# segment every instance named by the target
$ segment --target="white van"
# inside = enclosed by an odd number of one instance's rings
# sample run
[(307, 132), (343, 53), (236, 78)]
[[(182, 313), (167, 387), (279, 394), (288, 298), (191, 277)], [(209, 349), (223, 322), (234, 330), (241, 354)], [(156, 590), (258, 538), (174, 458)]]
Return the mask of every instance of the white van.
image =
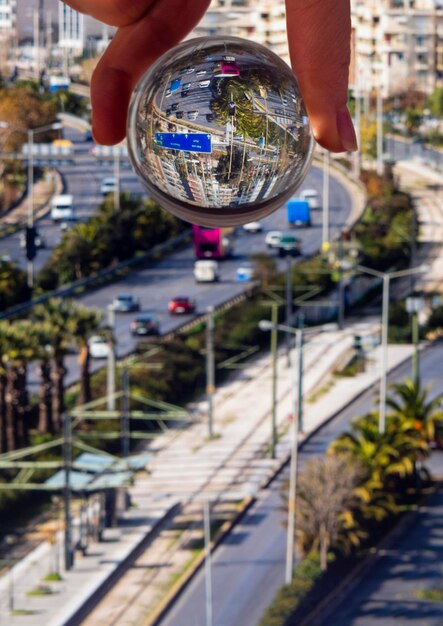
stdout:
[(194, 265), (194, 277), (197, 282), (215, 282), (219, 280), (219, 265), (217, 261), (213, 260), (197, 260)]
[(50, 215), (52, 220), (57, 221), (66, 221), (75, 220), (75, 210), (73, 200), (73, 196), (69, 194), (64, 194), (60, 195), (56, 195), (52, 198), (51, 205), (51, 211)]
[(314, 189), (307, 189), (302, 191), (301, 192), (299, 197), (307, 201), (311, 210), (321, 209), (320, 200), (318, 192)]

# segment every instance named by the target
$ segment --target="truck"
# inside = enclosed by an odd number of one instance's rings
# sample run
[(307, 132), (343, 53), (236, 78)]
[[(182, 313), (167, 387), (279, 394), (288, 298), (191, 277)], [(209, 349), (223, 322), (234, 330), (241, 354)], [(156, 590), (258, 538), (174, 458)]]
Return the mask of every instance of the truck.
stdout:
[(219, 280), (219, 266), (217, 261), (213, 260), (197, 260), (194, 265), (194, 278), (197, 283), (204, 282), (215, 282)]
[(52, 198), (51, 203), (51, 209), (50, 216), (53, 221), (72, 221), (76, 219), (75, 211), (74, 202), (73, 196), (69, 194), (62, 194), (60, 195), (56, 195)]
[(291, 198), (287, 203), (287, 216), (288, 222), (291, 227), (300, 226), (311, 226), (310, 206), (307, 200), (300, 198)]

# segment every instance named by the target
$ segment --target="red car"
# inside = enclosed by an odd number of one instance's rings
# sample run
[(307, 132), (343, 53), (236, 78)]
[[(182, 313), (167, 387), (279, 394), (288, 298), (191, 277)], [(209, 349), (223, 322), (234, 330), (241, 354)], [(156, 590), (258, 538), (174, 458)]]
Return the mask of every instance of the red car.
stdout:
[(171, 314), (189, 314), (195, 312), (195, 302), (192, 298), (185, 296), (178, 296), (169, 301), (168, 307), (168, 312)]

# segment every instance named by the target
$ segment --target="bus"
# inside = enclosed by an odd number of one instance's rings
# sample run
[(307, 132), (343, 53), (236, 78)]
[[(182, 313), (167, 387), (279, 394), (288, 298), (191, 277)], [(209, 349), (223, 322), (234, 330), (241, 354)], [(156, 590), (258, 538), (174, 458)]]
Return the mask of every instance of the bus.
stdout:
[(210, 228), (193, 225), (193, 240), (196, 259), (222, 259), (229, 255), (232, 250), (232, 240), (233, 228)]

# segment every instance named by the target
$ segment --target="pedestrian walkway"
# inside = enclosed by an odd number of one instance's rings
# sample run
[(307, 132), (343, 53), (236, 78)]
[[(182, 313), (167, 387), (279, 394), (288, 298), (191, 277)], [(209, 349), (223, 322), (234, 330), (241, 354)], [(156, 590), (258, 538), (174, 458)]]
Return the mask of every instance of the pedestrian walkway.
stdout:
[[(45, 543), (12, 569), (12, 574), (0, 579), (0, 622), (20, 626), (60, 626), (67, 623), (68, 615), (75, 613), (161, 520), (179, 501), (185, 509), (204, 499), (239, 500), (256, 492), (287, 456), (289, 451), (288, 416), (294, 413), (293, 399), (294, 369), (286, 366), (286, 356), (282, 350), (278, 360), (278, 408), (277, 419), (281, 436), (275, 460), (269, 458), (269, 444), (271, 432), (271, 374), (268, 355), (259, 357), (218, 390), (215, 397), (214, 422), (215, 438), (209, 441), (205, 402), (198, 405), (202, 419), (186, 429), (164, 433), (154, 440), (150, 448), (156, 455), (149, 466), (150, 475), (140, 474), (130, 492), (135, 507), (127, 512), (118, 528), (106, 530), (102, 542), (89, 545), (85, 556), (78, 556), (73, 570), (62, 573), (63, 581), (56, 583), (45, 583), (49, 595), (27, 596), (29, 592), (38, 588), (51, 566), (56, 548)], [(182, 570), (185, 557), (189, 559), (189, 550), (170, 550), (164, 535), (153, 541), (146, 553), (149, 565), (132, 569), (130, 582), (124, 575), (116, 586), (85, 622), (87, 626), (107, 624), (104, 614), (125, 608), (117, 605), (128, 600), (127, 585), (143, 584), (148, 567), (152, 580), (144, 590), (143, 606), (134, 604), (129, 622), (125, 616), (117, 625), (133, 624), (157, 604), (177, 572)], [(354, 334), (372, 334), (378, 325), (378, 321), (353, 325), (342, 332), (334, 331), (323, 333), (306, 344), (304, 364), (304, 388), (305, 398), (314, 390), (319, 390), (330, 377), (336, 363), (351, 351)], [(372, 354), (372, 365), (365, 373), (346, 380), (338, 380), (321, 394), (315, 402), (306, 403), (304, 432), (308, 434), (379, 378), (379, 351), (377, 347)], [(393, 367), (409, 355), (412, 350), (407, 346), (392, 346), (389, 350), (389, 368)], [(29, 614), (15, 615), (11, 623), (10, 616), (11, 603), (16, 610), (33, 611)], [(164, 562), (166, 545), (169, 558)]]

